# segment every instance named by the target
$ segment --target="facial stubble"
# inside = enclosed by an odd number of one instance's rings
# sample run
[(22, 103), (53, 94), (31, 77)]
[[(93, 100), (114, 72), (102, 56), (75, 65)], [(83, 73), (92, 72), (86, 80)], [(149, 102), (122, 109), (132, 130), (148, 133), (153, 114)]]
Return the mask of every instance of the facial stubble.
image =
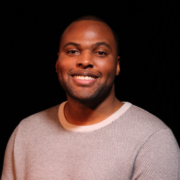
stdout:
[[(97, 83), (99, 84), (94, 85), (94, 87), (87, 87), (85, 86), (80, 88), (82, 88), (81, 92), (80, 90), (74, 90), (76, 89), (72, 87), (74, 86), (70, 83), (70, 80), (69, 77), (67, 81), (61, 79), (60, 77), (58, 78), (60, 83), (62, 87), (65, 91), (67, 95), (68, 96), (73, 99), (84, 104), (95, 104), (99, 103), (105, 99), (110, 93), (113, 86), (114, 81), (115, 77), (111, 77), (109, 76), (103, 84)], [(88, 88), (89, 88), (93, 89), (89, 92)]]

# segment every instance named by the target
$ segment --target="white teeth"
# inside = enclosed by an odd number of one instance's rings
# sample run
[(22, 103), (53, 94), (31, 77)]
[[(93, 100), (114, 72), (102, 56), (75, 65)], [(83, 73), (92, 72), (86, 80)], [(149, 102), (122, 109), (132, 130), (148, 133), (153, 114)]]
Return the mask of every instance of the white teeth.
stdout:
[(89, 76), (74, 76), (74, 78), (84, 80), (94, 80), (96, 78)]

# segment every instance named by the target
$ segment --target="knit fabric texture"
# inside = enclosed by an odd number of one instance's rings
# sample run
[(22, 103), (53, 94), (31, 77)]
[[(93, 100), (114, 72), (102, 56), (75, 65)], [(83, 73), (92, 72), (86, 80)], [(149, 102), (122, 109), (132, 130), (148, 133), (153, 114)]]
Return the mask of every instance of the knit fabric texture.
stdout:
[(9, 140), (5, 153), (3, 169), (1, 180), (90, 180), (180, 180), (180, 151), (175, 138), (171, 130), (158, 118), (146, 111), (136, 106), (126, 102), (119, 110), (105, 120), (106, 124), (102, 122), (91, 126), (90, 128), (85, 127), (71, 126), (67, 123), (63, 112), (64, 102), (60, 106), (58, 105), (30, 116), (20, 122), (14, 131)]

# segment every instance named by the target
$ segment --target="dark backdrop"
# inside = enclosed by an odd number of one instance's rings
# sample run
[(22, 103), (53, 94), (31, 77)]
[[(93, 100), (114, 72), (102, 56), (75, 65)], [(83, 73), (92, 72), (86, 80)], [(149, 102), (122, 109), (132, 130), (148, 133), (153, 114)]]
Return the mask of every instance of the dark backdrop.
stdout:
[(67, 99), (59, 84), (55, 71), (55, 64), (57, 57), (58, 47), (60, 35), (66, 26), (72, 21), (80, 16), (89, 14), (96, 15), (104, 19), (117, 31), (120, 41), (121, 71), (120, 75), (116, 79), (116, 96), (123, 101), (128, 101), (152, 113), (164, 121), (172, 130), (179, 144), (180, 143), (179, 124), (178, 125), (179, 115), (179, 74), (179, 29), (179, 6), (178, 1), (161, 1), (155, 0), (138, 2), (123, 1), (117, 2), (113, 0), (109, 1), (98, 1), (71, 2), (47, 3), (42, 1), (6, 2), (1, 1), (0, 5), (1, 29), (0, 39), (1, 45), (0, 59), (1, 65), (1, 90), (0, 94), (1, 110), (1, 120), (0, 131), (1, 135), (0, 142), (0, 165), (2, 166), (5, 148), (8, 140), (13, 130), (22, 119), (32, 114), (60, 103)]

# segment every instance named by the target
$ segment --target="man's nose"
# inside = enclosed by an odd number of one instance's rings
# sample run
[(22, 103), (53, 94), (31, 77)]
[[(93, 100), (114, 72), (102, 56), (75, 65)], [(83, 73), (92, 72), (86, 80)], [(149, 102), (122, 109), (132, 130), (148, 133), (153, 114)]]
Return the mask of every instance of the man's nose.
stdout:
[(83, 69), (86, 68), (93, 68), (94, 64), (92, 54), (89, 52), (83, 52), (79, 57), (77, 61), (77, 66), (83, 68)]

